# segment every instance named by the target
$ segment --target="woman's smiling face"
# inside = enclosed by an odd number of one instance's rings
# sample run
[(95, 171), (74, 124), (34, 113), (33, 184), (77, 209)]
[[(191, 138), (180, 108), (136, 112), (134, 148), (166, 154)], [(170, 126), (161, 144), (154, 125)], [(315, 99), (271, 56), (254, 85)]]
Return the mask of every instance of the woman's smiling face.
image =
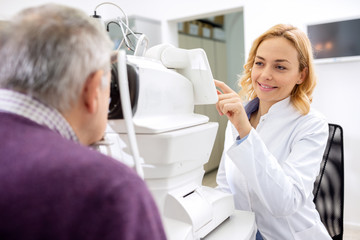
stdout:
[(251, 71), (252, 84), (255, 91), (262, 104), (266, 104), (269, 107), (275, 103), (289, 97), (296, 84), (302, 83), (306, 75), (305, 71), (299, 72), (299, 68), (298, 53), (295, 47), (291, 43), (290, 41), (282, 37), (274, 37), (263, 41), (259, 46), (256, 53), (254, 64)]

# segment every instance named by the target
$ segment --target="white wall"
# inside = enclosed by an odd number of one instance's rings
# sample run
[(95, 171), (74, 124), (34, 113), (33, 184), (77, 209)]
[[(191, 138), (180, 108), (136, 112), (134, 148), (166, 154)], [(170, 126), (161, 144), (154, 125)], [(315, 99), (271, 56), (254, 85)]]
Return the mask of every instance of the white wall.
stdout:
[[(176, 45), (178, 44), (177, 31), (177, 22), (186, 21), (190, 19), (205, 17), (229, 13), (238, 11), (242, 9), (243, 3), (244, 0), (224, 0), (220, 4), (218, 0), (185, 0), (177, 1), (155, 0), (148, 1), (146, 0), (139, 0), (125, 1), (111, 0), (109, 1), (117, 4), (125, 11), (127, 15), (136, 15), (156, 20), (160, 20), (162, 23), (162, 37), (163, 41)], [(30, 1), (16, 0), (0, 0), (0, 19), (7, 19), (20, 10), (26, 7), (47, 3), (49, 0), (34, 0)], [(52, 2), (71, 6), (79, 8), (92, 15), (95, 7), (99, 4), (106, 1), (94, 0), (53, 0)], [(119, 16), (119, 10), (108, 5), (99, 6), (97, 13), (103, 17), (112, 18)]]
[[(0, 0), (0, 19), (5, 19), (11, 16), (20, 10), (26, 7), (38, 5), (43, 4), (50, 2), (67, 5), (79, 8), (88, 13), (93, 15), (94, 8), (99, 4), (106, 1), (96, 0), (55, 0), (51, 1), (45, 0), (34, 0), (30, 1), (18, 0)], [(139, 15), (157, 17), (156, 14), (151, 14), (158, 11), (149, 11), (149, 7), (144, 5), (148, 5), (151, 3), (148, 1), (142, 0), (122, 1), (109, 1), (117, 4), (129, 15), (136, 13)], [(98, 8), (98, 14), (102, 15), (106, 14), (107, 18), (112, 18), (115, 16), (119, 16), (120, 11), (112, 7), (105, 5)], [(146, 7), (137, 7), (142, 5)], [(153, 8), (153, 5), (150, 6)]]
[[(189, 19), (193, 19), (193, 16), (201, 17), (215, 15), (212, 13), (225, 12), (233, 12), (242, 7), (243, 3), (243, 0), (226, 0), (221, 2), (221, 4), (216, 0), (187, 0), (177, 1), (155, 0), (148, 1), (146, 0), (142, 0), (122, 1), (114, 0), (113, 2), (117, 4), (129, 15), (134, 14), (158, 20), (168, 20), (172, 21), (174, 20), (185, 21)], [(49, 2), (48, 0), (34, 0), (30, 1), (18, 0), (0, 0), (0, 19), (5, 19), (25, 7), (37, 5)], [(63, 4), (80, 8), (92, 15), (95, 6), (101, 3), (106, 1), (94, 0), (53, 0), (52, 2)], [(100, 14), (104, 11), (112, 13), (118, 13), (117, 10), (104, 6), (99, 8)]]
[[(306, 31), (306, 24), (355, 17), (360, 17), (360, 0), (295, 0), (291, 1), (285, 0), (227, 0), (223, 1), (213, 0), (185, 0), (179, 1), (157, 0), (148, 1), (144, 0), (133, 0), (131, 1), (116, 1), (129, 15), (134, 14), (162, 21), (163, 40), (172, 43), (177, 43), (176, 22), (203, 17), (234, 12), (243, 9), (244, 13), (245, 51), (247, 56), (253, 40), (272, 25), (279, 23), (290, 23)], [(360, 226), (360, 192), (358, 188), (360, 177), (360, 146), (360, 111), (359, 102), (357, 98), (360, 87), (360, 61), (352, 62), (321, 64), (316, 65), (319, 82), (318, 88), (315, 93), (314, 106), (328, 117), (330, 122), (338, 123), (343, 126), (345, 133), (345, 223)], [(47, 2), (46, 0), (25, 1), (21, 0), (0, 0), (0, 19), (5, 19), (24, 7)], [(88, 0), (56, 0), (52, 1), (80, 8), (92, 15), (95, 6), (102, 1)], [(112, 14), (117, 14), (117, 11), (103, 7), (97, 12), (102, 15), (108, 14), (108, 18)]]

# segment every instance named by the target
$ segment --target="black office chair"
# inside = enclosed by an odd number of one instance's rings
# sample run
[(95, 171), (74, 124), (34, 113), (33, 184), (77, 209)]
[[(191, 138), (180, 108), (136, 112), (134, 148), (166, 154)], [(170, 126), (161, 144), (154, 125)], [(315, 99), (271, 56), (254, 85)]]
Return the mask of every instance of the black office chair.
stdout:
[(322, 221), (333, 240), (343, 240), (343, 220), (344, 198), (344, 161), (343, 138), (343, 130), (341, 126), (334, 124), (329, 124), (329, 137), (321, 165), (320, 173), (316, 180), (314, 187), (314, 202), (319, 213)]

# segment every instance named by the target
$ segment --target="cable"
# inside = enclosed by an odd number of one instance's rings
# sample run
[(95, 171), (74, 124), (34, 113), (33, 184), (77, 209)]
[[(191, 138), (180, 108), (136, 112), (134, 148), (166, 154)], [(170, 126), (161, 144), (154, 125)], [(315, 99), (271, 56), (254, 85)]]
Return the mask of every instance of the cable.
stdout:
[[(110, 2), (104, 2), (99, 4), (95, 7), (94, 12), (94, 17), (100, 17), (100, 16), (96, 14), (96, 12), (97, 8), (103, 5), (107, 4), (112, 5), (118, 8), (123, 14), (125, 18), (125, 24), (126, 22), (125, 26), (126, 26), (125, 32), (124, 33), (122, 28), (122, 32), (124, 36), (124, 38), (120, 43), (117, 49), (118, 50), (119, 50), (123, 43), (125, 38), (128, 33), (128, 29), (131, 29), (127, 26), (129, 25), (128, 17), (125, 12), (121, 9), (121, 7), (114, 3)], [(119, 26), (123, 25), (120, 22)]]
[[(129, 46), (129, 45), (126, 32), (127, 32), (127, 27), (125, 32), (123, 26), (122, 22), (118, 21), (120, 22), (120, 25), (121, 31), (124, 37), (123, 39), (124, 39), (126, 45)], [(119, 45), (118, 50), (119, 50), (123, 42), (123, 40)]]
[[(106, 27), (108, 32), (109, 30), (109, 24), (112, 23), (116, 23), (120, 28), (123, 35), (123, 38), (117, 48), (116, 51), (120, 50), (120, 49), (124, 42), (127, 47), (132, 51), (133, 51), (135, 56), (143, 56), (145, 53), (148, 44), (148, 40), (146, 36), (142, 33), (139, 38), (135, 35), (138, 33), (135, 33), (130, 29), (129, 24), (128, 17), (124, 11), (116, 4), (111, 2), (104, 2), (97, 5), (94, 10), (94, 14), (93, 17), (96, 18), (101, 18), (101, 16), (96, 13), (97, 9), (101, 6), (107, 4), (112, 5), (118, 8), (123, 14), (125, 18), (125, 23), (119, 16), (115, 19), (119, 22), (111, 21), (109, 22)], [(128, 32), (130, 32), (132, 36), (134, 36), (137, 41), (137, 42), (134, 49), (131, 45), (132, 43), (129, 37), (128, 38), (129, 34)]]
[[(107, 4), (112, 5), (118, 8), (123, 14), (125, 18), (125, 21), (127, 26), (129, 25), (128, 18), (125, 12), (117, 5), (111, 2), (104, 2), (99, 4), (95, 7), (94, 11), (94, 15), (98, 15), (96, 13), (97, 8), (103, 5)], [(127, 30), (126, 33), (127, 35)]]
[(129, 141), (130, 149), (132, 153), (135, 165), (135, 169), (139, 176), (144, 180), (144, 173), (141, 164), (144, 160), (140, 157), (135, 132), (132, 117), (132, 111), (130, 99), (128, 79), (127, 72), (126, 58), (126, 54), (125, 50), (120, 50), (118, 53), (118, 61), (119, 83), (119, 89), (122, 106), (123, 113), (126, 126), (127, 130), (127, 134)]

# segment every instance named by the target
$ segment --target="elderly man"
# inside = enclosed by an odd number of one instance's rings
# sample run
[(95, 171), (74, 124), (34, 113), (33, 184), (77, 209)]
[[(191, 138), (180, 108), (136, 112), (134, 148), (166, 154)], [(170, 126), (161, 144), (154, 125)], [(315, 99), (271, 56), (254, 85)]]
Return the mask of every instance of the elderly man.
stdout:
[(107, 122), (109, 95), (111, 42), (101, 25), (79, 10), (59, 5), (49, 4), (21, 11), (0, 33), (0, 134), (1, 138), (0, 151), (0, 239), (142, 239), (165, 239), (165, 235), (157, 208), (146, 186), (133, 170), (113, 159), (101, 154), (87, 146), (101, 139)]

